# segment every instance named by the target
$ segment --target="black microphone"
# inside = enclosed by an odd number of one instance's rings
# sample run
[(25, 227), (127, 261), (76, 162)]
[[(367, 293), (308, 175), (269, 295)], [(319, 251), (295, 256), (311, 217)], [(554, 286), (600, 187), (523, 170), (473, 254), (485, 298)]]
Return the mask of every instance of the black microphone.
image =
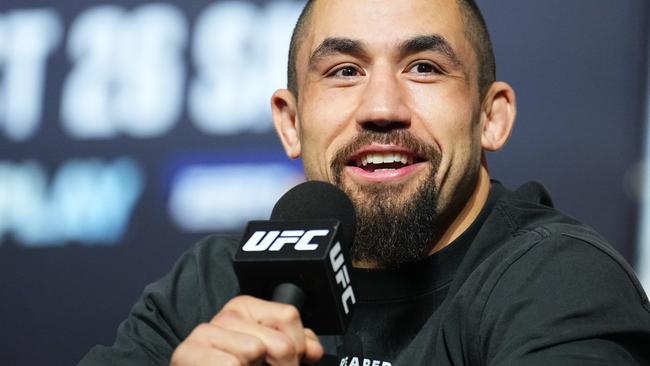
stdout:
[(299, 309), (304, 326), (312, 329), (318, 334), (324, 335), (345, 333), (356, 301), (351, 279), (350, 264), (348, 254), (354, 238), (356, 221), (354, 207), (346, 194), (334, 186), (325, 182), (310, 181), (299, 185), (287, 192), (274, 206), (270, 221), (249, 221), (240, 246), (233, 259), (234, 268), (239, 281), (241, 293), (294, 305)]

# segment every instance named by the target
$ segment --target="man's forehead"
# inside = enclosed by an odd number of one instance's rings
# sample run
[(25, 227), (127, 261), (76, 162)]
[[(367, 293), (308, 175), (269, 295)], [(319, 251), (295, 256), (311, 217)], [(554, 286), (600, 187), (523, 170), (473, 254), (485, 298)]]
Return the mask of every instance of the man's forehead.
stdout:
[(394, 46), (416, 35), (429, 34), (437, 34), (448, 40), (452, 45), (462, 43), (464, 39), (463, 27), (457, 0), (322, 0), (314, 3), (305, 40), (306, 50), (309, 54), (324, 40), (328, 38), (346, 38), (359, 40), (369, 45)]

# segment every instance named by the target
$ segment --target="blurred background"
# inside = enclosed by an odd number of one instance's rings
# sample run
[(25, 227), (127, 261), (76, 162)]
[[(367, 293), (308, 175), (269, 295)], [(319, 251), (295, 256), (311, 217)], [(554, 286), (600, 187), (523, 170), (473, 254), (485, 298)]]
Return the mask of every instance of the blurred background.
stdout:
[[(303, 179), (300, 162), (287, 160), (271, 126), (269, 94), (285, 84), (286, 57), (291, 30), (303, 3), (299, 1), (181, 1), (1, 0), (0, 5), (0, 332), (0, 365), (74, 365), (93, 344), (112, 344), (117, 327), (146, 284), (164, 275), (179, 255), (204, 235), (217, 232), (238, 232), (248, 220), (268, 217), (271, 207), (283, 192)], [(531, 179), (542, 181), (551, 192), (557, 207), (596, 228), (624, 255), (650, 289), (650, 181), (644, 161), (649, 161), (648, 62), (649, 6), (646, 0), (548, 0), (541, 2), (510, 0), (491, 2), (479, 0), (490, 28), (496, 49), (499, 79), (509, 81), (518, 92), (519, 118), (511, 143), (501, 152), (488, 156), (493, 176), (513, 188)]]

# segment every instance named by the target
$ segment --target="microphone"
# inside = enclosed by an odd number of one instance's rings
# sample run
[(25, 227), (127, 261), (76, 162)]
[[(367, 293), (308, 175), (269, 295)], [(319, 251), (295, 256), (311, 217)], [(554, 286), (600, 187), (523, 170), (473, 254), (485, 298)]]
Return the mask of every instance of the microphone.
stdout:
[(249, 222), (239, 248), (233, 258), (234, 269), (239, 281), (241, 293), (294, 305), (300, 311), (303, 324), (321, 335), (344, 334), (350, 319), (356, 299), (351, 283), (348, 254), (354, 238), (356, 220), (354, 208), (346, 194), (331, 184), (315, 181), (311, 181), (297, 185), (282, 196), (273, 209), (270, 220)]

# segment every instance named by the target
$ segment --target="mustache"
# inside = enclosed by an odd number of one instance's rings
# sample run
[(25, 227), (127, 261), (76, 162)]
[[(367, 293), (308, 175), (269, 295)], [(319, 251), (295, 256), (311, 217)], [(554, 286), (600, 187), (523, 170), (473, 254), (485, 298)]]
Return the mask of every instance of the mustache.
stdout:
[(330, 168), (334, 174), (335, 179), (337, 184), (340, 184), (342, 171), (349, 161), (350, 156), (363, 147), (375, 143), (387, 145), (395, 145), (404, 147), (410, 150), (415, 154), (425, 159), (434, 163), (434, 167), (438, 165), (441, 158), (441, 154), (437, 147), (426, 143), (411, 134), (408, 130), (402, 129), (396, 129), (388, 131), (376, 131), (364, 129), (353, 139), (341, 147), (335, 154), (330, 163)]

